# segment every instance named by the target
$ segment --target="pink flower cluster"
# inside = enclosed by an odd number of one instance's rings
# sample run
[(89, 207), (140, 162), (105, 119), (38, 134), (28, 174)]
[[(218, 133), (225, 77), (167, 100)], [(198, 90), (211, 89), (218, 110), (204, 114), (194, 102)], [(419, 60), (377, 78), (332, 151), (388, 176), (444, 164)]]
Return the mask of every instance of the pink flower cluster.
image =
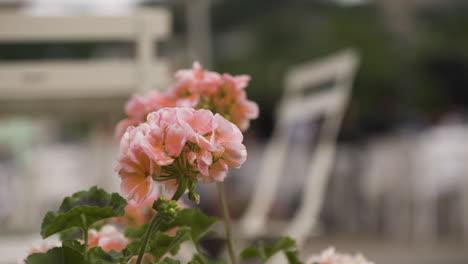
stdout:
[(127, 238), (125, 238), (124, 234), (119, 231), (115, 226), (111, 225), (105, 225), (98, 231), (93, 229), (88, 231), (88, 242), (89, 248), (96, 247), (101, 247), (104, 251), (108, 251), (112, 250), (120, 251), (124, 249), (129, 242)]
[(229, 166), (237, 168), (246, 160), (247, 153), (245, 147), (242, 143), (243, 136), (239, 128), (218, 114), (213, 115), (211, 111), (203, 109), (197, 110), (190, 108), (164, 108), (149, 114), (146, 122), (136, 127), (130, 126), (121, 139), (119, 163), (117, 167), (117, 171), (122, 179), (121, 190), (128, 200), (142, 201), (152, 192), (154, 180), (163, 182), (169, 191), (175, 191), (179, 177), (192, 177), (206, 182), (223, 181), (227, 174)]
[(337, 253), (333, 247), (330, 247), (325, 250), (319, 255), (314, 256), (310, 257), (308, 261), (305, 263), (310, 264), (373, 264), (373, 262), (368, 261), (365, 257), (360, 254), (358, 254), (354, 256), (345, 254)]
[(176, 82), (165, 94), (155, 91), (150, 93), (145, 97), (138, 95), (133, 95), (125, 107), (125, 111), (128, 117), (127, 119), (121, 121), (118, 125), (116, 131), (117, 136), (120, 138), (129, 126), (133, 126), (146, 121), (146, 116), (150, 113), (165, 107), (189, 107), (197, 109), (208, 109), (221, 115), (238, 126), (243, 132), (248, 128), (251, 120), (258, 117), (259, 111), (257, 104), (247, 99), (245, 89), (249, 83), (250, 77), (246, 75), (233, 76), (228, 74), (220, 74), (216, 72), (205, 71), (198, 62), (195, 62), (192, 69), (180, 70), (175, 74)]

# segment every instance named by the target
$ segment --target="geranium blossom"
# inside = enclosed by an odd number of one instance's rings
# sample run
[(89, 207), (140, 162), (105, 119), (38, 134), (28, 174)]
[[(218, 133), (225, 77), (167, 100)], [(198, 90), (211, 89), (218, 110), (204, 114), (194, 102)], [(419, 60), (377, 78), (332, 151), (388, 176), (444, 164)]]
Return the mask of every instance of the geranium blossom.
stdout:
[[(154, 184), (152, 178), (147, 176), (159, 175), (160, 167), (145, 154), (142, 146), (144, 139), (143, 131), (140, 131), (132, 126), (127, 129), (127, 131), (122, 138), (120, 142), (120, 156), (117, 170), (122, 180), (121, 187), (122, 192), (131, 198), (139, 201), (143, 201), (153, 189)], [(138, 126), (142, 129), (148, 126)]]
[(352, 255), (337, 253), (333, 247), (330, 247), (323, 251), (320, 255), (316, 255), (309, 258), (309, 259), (306, 264), (373, 264), (373, 262), (368, 261), (365, 257), (360, 254), (357, 254), (353, 256)]
[(203, 69), (199, 62), (194, 62), (192, 69), (185, 69), (177, 71), (175, 75), (176, 80), (176, 84), (170, 88), (168, 92), (169, 96), (176, 99), (177, 101), (176, 105), (182, 107), (189, 107), (196, 108), (200, 106), (200, 96), (208, 96), (216, 92), (222, 84), (222, 79), (220, 74), (216, 72), (206, 71)]
[(204, 70), (198, 62), (194, 62), (192, 69), (179, 70), (175, 75), (176, 83), (165, 93), (153, 91), (146, 96), (134, 95), (132, 97), (126, 105), (125, 110), (128, 118), (121, 121), (117, 124), (116, 134), (119, 138), (123, 135), (127, 127), (131, 126), (135, 126), (146, 121), (147, 115), (164, 107), (188, 107), (198, 109), (207, 109), (219, 114), (236, 125), (243, 131), (249, 128), (250, 120), (258, 118), (259, 110), (257, 104), (247, 99), (245, 90), (250, 80), (250, 76), (246, 75), (235, 76)]
[(242, 144), (243, 136), (238, 127), (219, 115), (203, 109), (197, 110), (190, 108), (164, 108), (148, 115), (147, 121), (136, 127), (129, 127), (121, 140), (119, 162), (117, 170), (122, 180), (121, 187), (122, 193), (130, 200), (143, 201), (152, 191), (155, 179), (165, 184), (168, 190), (174, 192), (177, 186), (177, 180), (181, 177), (190, 177), (196, 179), (200, 179), (204, 182), (223, 181), (228, 171), (228, 166), (238, 168), (246, 159), (247, 154), (245, 146)]
[(108, 251), (112, 250), (120, 251), (125, 248), (129, 241), (120, 231), (118, 231), (116, 227), (112, 225), (105, 225), (99, 231), (95, 230), (89, 230), (88, 235), (88, 244), (89, 248), (100, 246), (104, 251)]
[(176, 106), (187, 106), (199, 109), (201, 108), (210, 110), (221, 115), (238, 126), (241, 130), (245, 131), (249, 126), (250, 120), (258, 117), (259, 110), (257, 104), (247, 99), (245, 90), (250, 80), (250, 76), (246, 75), (233, 76), (229, 74), (220, 74), (215, 72), (205, 71), (198, 62), (194, 62), (193, 66), (191, 70), (181, 70), (176, 73), (177, 82), (169, 91), (169, 96), (176, 99)]
[(157, 91), (152, 91), (145, 97), (135, 94), (130, 98), (125, 107), (125, 112), (127, 115), (129, 117), (119, 122), (116, 128), (116, 135), (119, 139), (125, 132), (129, 126), (134, 126), (146, 121), (146, 116), (151, 112), (156, 111), (162, 108), (175, 106), (175, 101), (171, 99), (166, 95)]

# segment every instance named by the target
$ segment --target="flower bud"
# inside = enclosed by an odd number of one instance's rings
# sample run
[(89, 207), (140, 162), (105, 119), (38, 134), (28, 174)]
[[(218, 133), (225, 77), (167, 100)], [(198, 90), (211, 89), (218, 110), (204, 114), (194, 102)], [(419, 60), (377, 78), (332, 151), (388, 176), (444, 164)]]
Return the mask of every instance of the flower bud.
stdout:
[(197, 204), (201, 203), (200, 202), (200, 195), (193, 191), (190, 191), (188, 194), (189, 199)]

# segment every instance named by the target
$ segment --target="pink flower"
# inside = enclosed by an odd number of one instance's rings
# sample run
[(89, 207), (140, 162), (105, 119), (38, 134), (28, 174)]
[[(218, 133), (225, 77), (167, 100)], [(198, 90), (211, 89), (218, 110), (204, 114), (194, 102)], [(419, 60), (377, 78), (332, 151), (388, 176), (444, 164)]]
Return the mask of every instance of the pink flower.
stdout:
[(194, 62), (192, 69), (179, 70), (175, 75), (177, 82), (169, 91), (170, 96), (178, 99), (177, 106), (184, 107), (196, 107), (199, 103), (200, 96), (214, 93), (222, 83), (221, 77), (219, 73), (207, 71), (203, 70), (203, 69), (199, 62)]
[(233, 76), (226, 74), (222, 74), (223, 83), (218, 92), (210, 97), (215, 110), (214, 111), (222, 115), (235, 124), (243, 131), (247, 130), (250, 124), (250, 120), (258, 118), (259, 112), (258, 105), (252, 101), (248, 100), (245, 90), (251, 77), (247, 75)]
[(246, 147), (242, 143), (243, 135), (237, 127), (232, 123), (228, 121), (218, 114), (215, 114), (215, 120), (217, 125), (215, 131), (220, 151), (221, 159), (226, 162), (229, 166), (239, 168), (243, 162), (244, 163), (247, 157)]
[(243, 131), (247, 130), (251, 120), (257, 118), (259, 113), (257, 104), (247, 99), (245, 90), (251, 78), (247, 75), (234, 76), (227, 74), (221, 74), (214, 72), (204, 70), (198, 62), (194, 62), (192, 69), (179, 70), (175, 75), (176, 83), (165, 93), (154, 91), (144, 97), (134, 94), (126, 105), (125, 110), (128, 118), (119, 122), (116, 129), (116, 136), (120, 138), (129, 126), (136, 126), (141, 123), (145, 122), (148, 114), (165, 107), (188, 107), (198, 109), (207, 109), (219, 114), (236, 125)]
[(354, 256), (345, 254), (337, 253), (333, 247), (330, 247), (325, 250), (319, 255), (315, 255), (310, 257), (308, 261), (305, 263), (310, 264), (373, 264), (373, 262), (368, 261), (365, 257), (360, 254), (358, 254)]
[(122, 233), (117, 230), (115, 226), (111, 225), (104, 225), (100, 231), (93, 230), (89, 230), (88, 235), (88, 244), (89, 248), (100, 246), (104, 251), (114, 250), (119, 251), (123, 250), (128, 243), (129, 242)]
[(116, 169), (122, 179), (121, 188), (122, 193), (130, 199), (134, 199), (138, 201), (142, 201), (152, 192), (154, 183), (152, 179), (152, 175), (158, 176), (160, 171), (160, 166), (148, 157), (143, 148), (143, 146), (146, 142), (144, 133), (149, 132), (145, 130), (146, 126), (142, 126), (137, 129), (133, 127), (129, 127), (120, 142), (120, 156), (118, 165)]
[[(207, 173), (204, 173), (202, 178), (205, 183), (217, 181), (224, 181), (228, 171), (228, 165), (235, 168), (239, 168), (245, 161), (247, 157), (247, 152), (245, 146), (242, 144), (243, 136), (239, 129), (232, 123), (228, 121), (217, 113), (214, 117), (215, 124), (214, 138), (216, 138), (217, 146), (217, 150), (213, 155), (213, 159), (217, 161), (212, 164), (210, 159), (209, 161), (210, 166)], [(202, 160), (198, 163), (205, 165)]]
[(123, 120), (118, 123), (116, 130), (116, 137), (121, 138), (121, 137), (129, 126), (135, 126), (146, 121), (146, 116), (151, 112), (156, 111), (164, 107), (168, 107), (175, 106), (175, 101), (169, 98), (168, 96), (157, 91), (152, 91), (145, 97), (135, 94), (131, 98), (127, 103), (125, 107), (125, 112), (129, 118)]
[(251, 76), (245, 75), (234, 76), (227, 74), (221, 75), (215, 72), (204, 71), (199, 62), (194, 62), (192, 70), (179, 70), (176, 75), (177, 83), (169, 91), (170, 96), (177, 101), (176, 106), (209, 109), (216, 113), (218, 113), (235, 124), (243, 131), (247, 130), (249, 126), (250, 120), (258, 117), (259, 112), (257, 104), (247, 99), (245, 91)]
[(200, 179), (206, 182), (223, 181), (227, 173), (229, 166), (238, 168), (246, 159), (247, 153), (245, 147), (242, 143), (243, 137), (238, 127), (228, 121), (219, 114), (214, 115), (209, 111), (204, 109), (196, 110), (189, 108), (163, 108), (148, 115), (146, 122), (136, 127), (129, 127), (121, 140), (119, 163), (117, 170), (122, 180), (121, 187), (122, 193), (130, 200), (142, 201), (152, 192), (153, 180), (161, 181), (172, 193), (177, 187), (177, 183), (180, 177), (192, 177), (192, 179)]

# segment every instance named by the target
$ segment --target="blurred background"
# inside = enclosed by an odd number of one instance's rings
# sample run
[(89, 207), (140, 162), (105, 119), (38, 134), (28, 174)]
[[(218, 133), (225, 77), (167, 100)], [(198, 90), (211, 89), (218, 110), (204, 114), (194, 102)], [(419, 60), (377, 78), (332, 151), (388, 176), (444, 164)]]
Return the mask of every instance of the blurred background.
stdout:
[[(294, 68), (321, 60), (351, 47), (360, 60), (349, 83), (352, 87), (338, 121), (340, 128), (333, 146), (336, 151), (322, 191), (324, 202), (311, 218), (317, 218), (304, 246), (304, 257), (334, 244), (342, 252), (361, 252), (377, 263), (468, 263), (468, 30), (468, 2), (461, 0), (161, 0), (148, 1), (128, 0), (0, 0), (0, 263), (11, 263), (25, 255), (26, 249), (39, 243), (38, 230), (42, 217), (47, 210), (57, 207), (64, 196), (96, 184), (110, 191), (118, 191), (120, 180), (114, 172), (118, 143), (114, 136), (114, 126), (124, 117), (123, 107), (130, 95), (155, 89), (164, 90), (172, 83), (174, 70), (190, 67), (193, 60), (199, 60), (206, 69), (253, 76), (247, 91), (249, 98), (259, 103), (261, 114), (244, 136), (249, 158), (241, 170), (232, 170), (226, 184), (231, 214), (241, 220), (254, 197), (268, 143), (274, 141), (282, 109), (277, 107), (288, 97), (288, 85), (294, 82)], [(288, 226), (302, 204), (307, 203), (305, 186), (310, 156), (317, 155), (317, 137), (324, 119), (337, 117), (322, 116), (311, 125), (296, 125), (288, 135), (289, 151), (275, 192), (265, 225), (276, 219)], [(209, 214), (219, 214), (215, 186), (202, 186), (202, 208)]]

